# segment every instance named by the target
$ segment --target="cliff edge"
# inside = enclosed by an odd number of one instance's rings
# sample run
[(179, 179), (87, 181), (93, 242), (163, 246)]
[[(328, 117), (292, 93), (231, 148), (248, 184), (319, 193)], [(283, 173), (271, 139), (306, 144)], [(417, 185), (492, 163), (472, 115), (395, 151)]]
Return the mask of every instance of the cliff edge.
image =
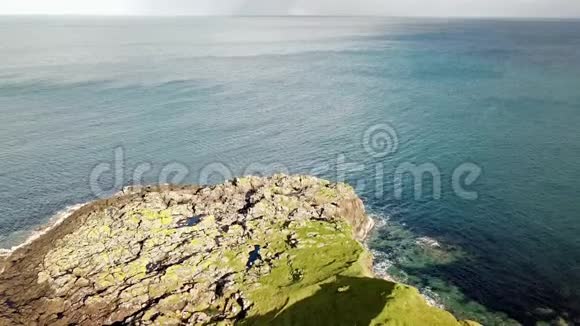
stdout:
[(466, 325), (472, 322), (458, 321), (448, 312), (429, 306), (415, 288), (372, 277), (370, 255), (360, 243), (372, 226), (361, 201), (348, 185), (332, 184), (314, 177), (278, 175), (270, 178), (247, 177), (209, 187), (186, 186), (142, 187), (129, 188), (113, 198), (87, 204), (34, 242), (17, 250), (0, 263), (0, 325), (119, 325), (126, 324), (149, 325), (231, 325)]

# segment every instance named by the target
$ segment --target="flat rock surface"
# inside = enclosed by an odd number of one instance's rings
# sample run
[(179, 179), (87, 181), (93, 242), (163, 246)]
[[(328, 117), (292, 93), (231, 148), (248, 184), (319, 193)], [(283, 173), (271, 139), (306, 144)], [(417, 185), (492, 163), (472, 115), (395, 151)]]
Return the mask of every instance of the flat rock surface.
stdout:
[(459, 324), (449, 313), (427, 306), (415, 289), (388, 281), (371, 278), (369, 254), (360, 243), (373, 224), (365, 214), (363, 204), (350, 187), (343, 184), (332, 184), (313, 177), (280, 175), (269, 178), (248, 177), (209, 187), (185, 186), (144, 187), (128, 188), (115, 197), (86, 205), (36, 241), (12, 253), (0, 266), (0, 324), (13, 325), (84, 325), (139, 324), (174, 325), (197, 324), (280, 324), (289, 325), (329, 323), (335, 325), (396, 323)]

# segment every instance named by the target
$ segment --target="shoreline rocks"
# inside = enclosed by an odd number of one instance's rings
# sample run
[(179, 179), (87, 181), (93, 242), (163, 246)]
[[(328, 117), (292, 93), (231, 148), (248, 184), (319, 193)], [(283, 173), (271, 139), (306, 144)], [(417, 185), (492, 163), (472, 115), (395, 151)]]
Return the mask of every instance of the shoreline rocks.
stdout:
[(468, 323), (457, 321), (451, 314), (428, 305), (415, 288), (372, 277), (372, 256), (361, 244), (374, 223), (365, 213), (363, 204), (349, 185), (332, 183), (312, 177), (278, 175), (270, 178), (248, 177), (209, 187), (189, 186), (129, 187), (115, 197), (86, 204), (34, 241), (17, 249), (0, 262), (0, 324), (23, 325), (109, 325), (113, 324), (212, 325), (316, 325), (320, 324), (345, 325), (363, 324), (456, 325)]

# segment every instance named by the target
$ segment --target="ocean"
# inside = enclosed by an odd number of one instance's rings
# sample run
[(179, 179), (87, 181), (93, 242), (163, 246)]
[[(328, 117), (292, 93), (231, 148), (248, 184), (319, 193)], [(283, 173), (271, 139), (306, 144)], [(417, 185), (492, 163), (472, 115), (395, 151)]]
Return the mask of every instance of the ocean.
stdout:
[(475, 319), (487, 325), (531, 324), (561, 320), (580, 324), (580, 106), (580, 20), (515, 20), (295, 17), (181, 18), (95, 17), (0, 17), (0, 249), (18, 245), (67, 207), (113, 194), (126, 185), (137, 183), (217, 183), (243, 174), (306, 173), (353, 185), (378, 224), (368, 244), (375, 254), (376, 271), (416, 286), (429, 298), (461, 317)]

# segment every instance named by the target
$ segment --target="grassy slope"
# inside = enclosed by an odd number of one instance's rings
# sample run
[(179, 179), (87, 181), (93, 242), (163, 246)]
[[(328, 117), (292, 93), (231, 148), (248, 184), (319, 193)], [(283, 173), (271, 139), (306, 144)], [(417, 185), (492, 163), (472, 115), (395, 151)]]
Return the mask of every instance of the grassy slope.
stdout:
[[(369, 270), (370, 258), (361, 245), (350, 236), (350, 228), (345, 222), (338, 222), (330, 228), (328, 223), (314, 221), (295, 229), (300, 246), (289, 250), (289, 255), (278, 262), (269, 275), (259, 280), (260, 286), (248, 289), (249, 297), (256, 304), (251, 310), (251, 315), (241, 323), (245, 325), (427, 325), (462, 325), (450, 313), (427, 305), (416, 289), (408, 286), (379, 279), (372, 278)], [(273, 241), (270, 246), (275, 247), (277, 241)]]

